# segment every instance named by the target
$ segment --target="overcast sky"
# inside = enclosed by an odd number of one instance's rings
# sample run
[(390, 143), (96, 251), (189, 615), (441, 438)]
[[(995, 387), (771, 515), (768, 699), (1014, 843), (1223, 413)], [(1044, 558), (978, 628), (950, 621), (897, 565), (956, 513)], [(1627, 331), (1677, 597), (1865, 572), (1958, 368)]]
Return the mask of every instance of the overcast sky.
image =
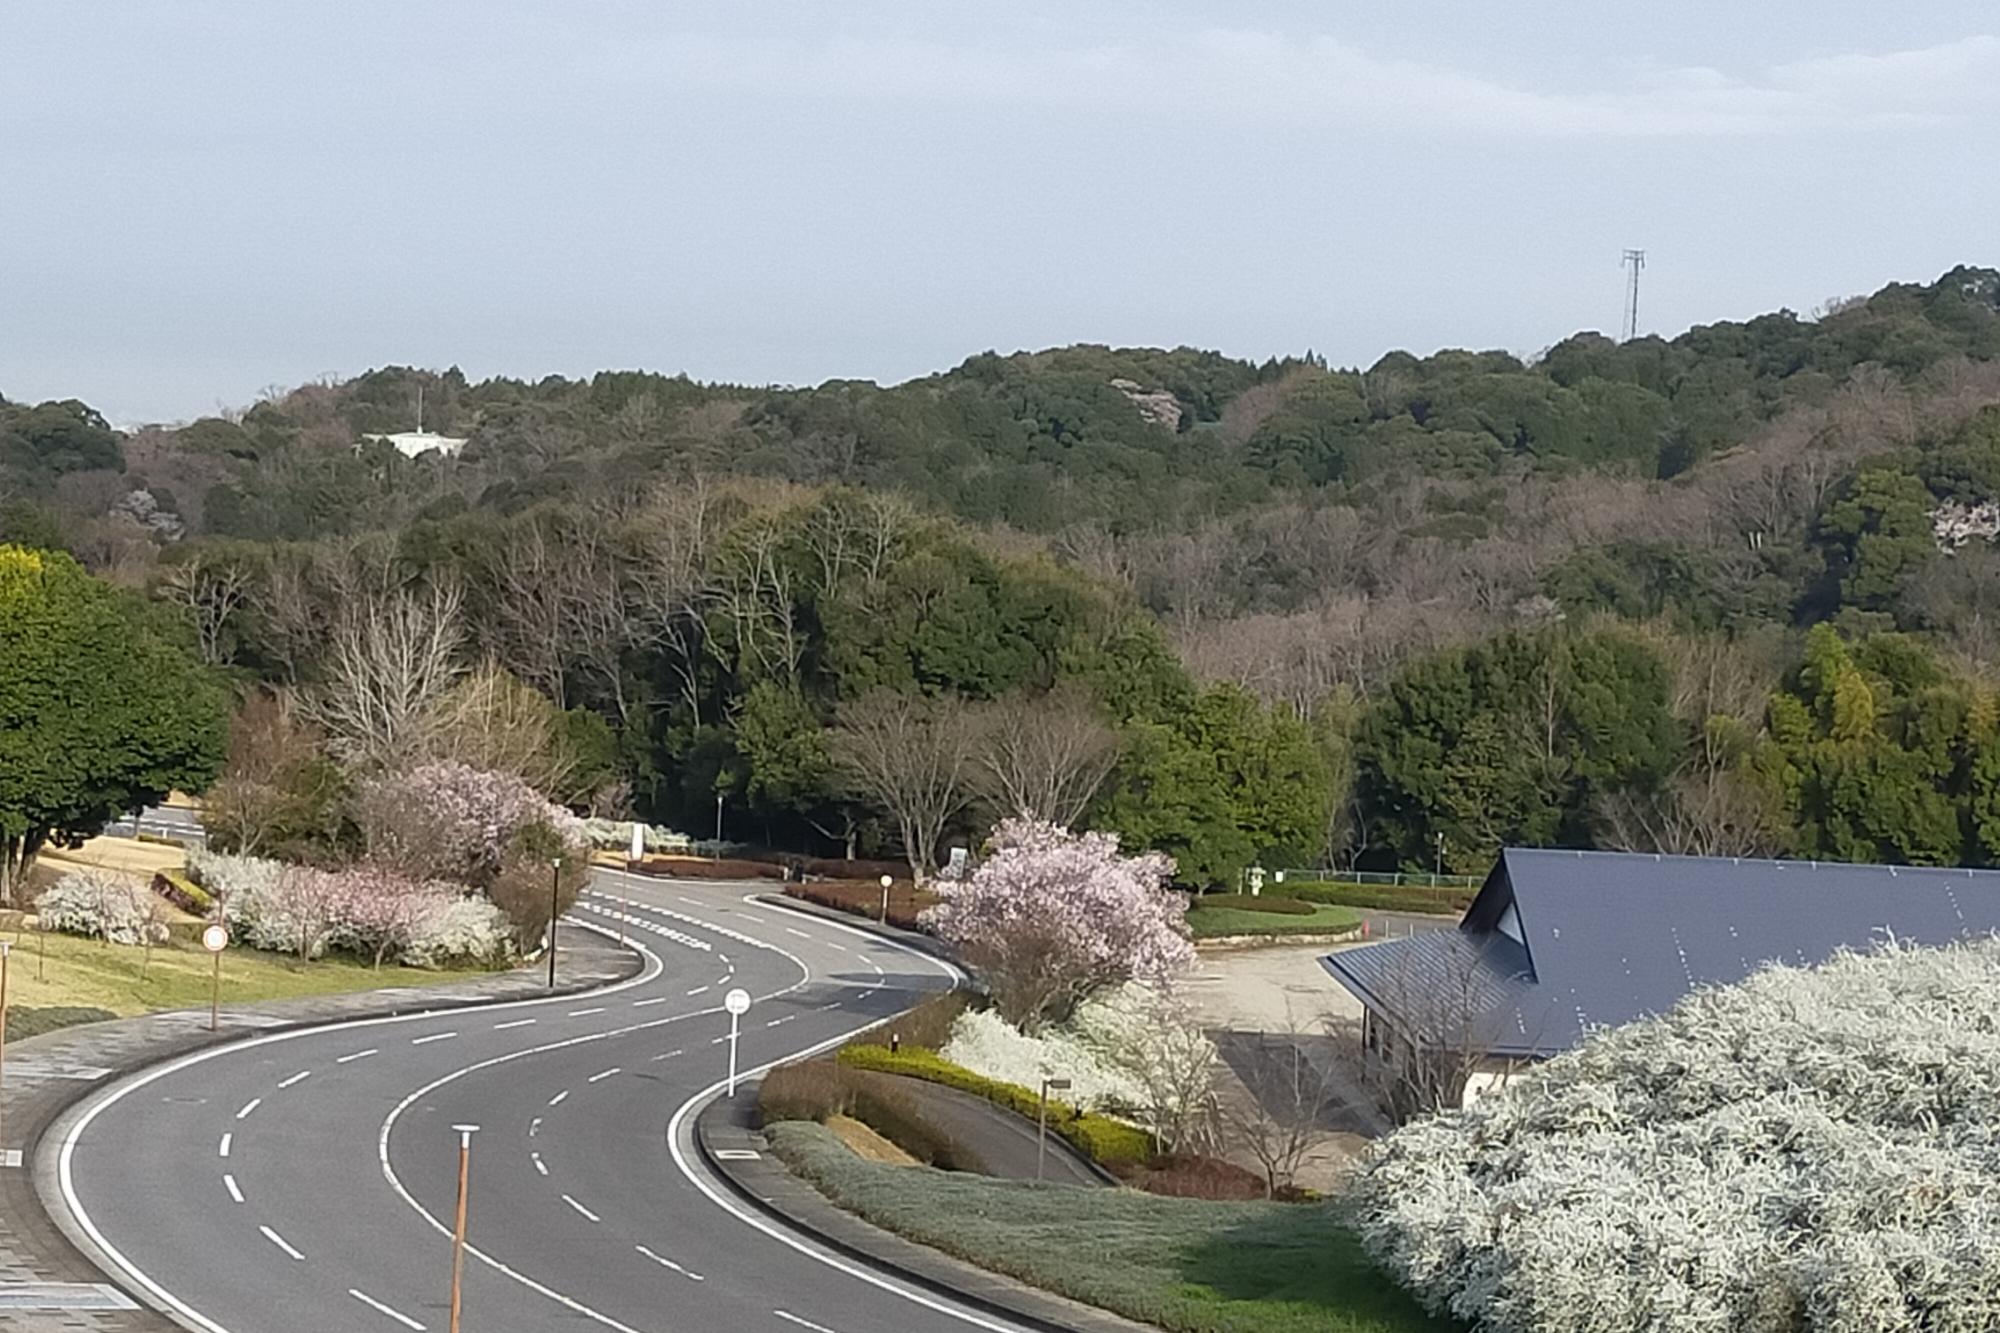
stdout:
[(1335, 2), (671, 3), (115, 3), (9, 0), (0, 44), (0, 393), (16, 400), (78, 395), (121, 422), (177, 419), (251, 402), (262, 388), (394, 362), (521, 376), (638, 367), (751, 383), (904, 378), (951, 366), (971, 353), (1083, 341), (1204, 346), (1252, 357), (1314, 348), (1337, 364), (1367, 364), (1387, 348), (1502, 347), (1529, 354), (1577, 329), (1617, 327), (1623, 246), (1648, 248), (1641, 324), (1658, 332), (1930, 278), (1958, 262), (2000, 264), (1995, 132), (2000, 126), (2000, 18), (1988, 4), (1828, 0), (1785, 6), (1699, 0), (1641, 7), (1582, 0)]

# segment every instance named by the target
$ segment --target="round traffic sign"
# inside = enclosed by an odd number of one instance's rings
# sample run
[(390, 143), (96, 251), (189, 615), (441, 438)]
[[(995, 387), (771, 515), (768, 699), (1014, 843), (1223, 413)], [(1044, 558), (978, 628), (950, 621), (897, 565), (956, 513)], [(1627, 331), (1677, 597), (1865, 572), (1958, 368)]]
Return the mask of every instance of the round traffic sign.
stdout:
[(225, 926), (219, 923), (211, 923), (204, 928), (201, 934), (201, 943), (206, 950), (212, 953), (220, 953), (229, 944), (229, 934)]
[(732, 1015), (740, 1016), (748, 1012), (751, 1005), (751, 998), (748, 992), (741, 988), (733, 988), (724, 996), (724, 1008)]

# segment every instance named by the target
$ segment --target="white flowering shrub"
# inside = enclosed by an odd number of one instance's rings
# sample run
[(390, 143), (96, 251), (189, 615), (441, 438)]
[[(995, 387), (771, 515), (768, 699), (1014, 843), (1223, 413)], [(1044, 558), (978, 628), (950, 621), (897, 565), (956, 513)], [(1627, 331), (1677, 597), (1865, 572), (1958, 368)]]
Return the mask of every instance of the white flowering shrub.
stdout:
[(491, 902), (480, 898), (454, 897), (437, 904), (411, 925), (401, 959), (410, 966), (432, 968), (474, 965), (497, 965), (513, 957), (513, 928), (507, 915)]
[(285, 868), (284, 863), (259, 857), (224, 854), (193, 848), (187, 854), (187, 873), (192, 880), (219, 900), (226, 920), (234, 924), (245, 907), (275, 889)]
[(1049, 1029), (1038, 1035), (1026, 1035), (992, 1010), (968, 1010), (955, 1020), (949, 1038), (940, 1053), (945, 1059), (994, 1079), (1034, 1089), (1044, 1077), (1067, 1077), (1073, 1082), (1064, 1099), (1085, 1110), (1131, 1109), (1143, 1103), (1144, 1089), (1065, 1029)]
[(163, 942), (168, 932), (153, 910), (150, 889), (114, 876), (76, 870), (64, 875), (35, 899), (36, 912), (41, 928), (126, 945)]
[[(632, 821), (592, 817), (582, 821), (584, 831), (592, 847), (601, 850), (624, 852), (630, 849)], [(649, 853), (683, 853), (691, 850), (692, 842), (688, 836), (656, 825), (641, 824), (642, 849)]]
[(1927, 950), (1892, 945), (1869, 955), (1843, 955), (1815, 970), (1772, 966), (1739, 985), (1695, 993), (1664, 1015), (1598, 1036), (1464, 1109), (1412, 1124), (1383, 1141), (1363, 1166), (1348, 1202), (1370, 1254), (1431, 1307), (1491, 1330), (1643, 1330), (1650, 1333), (1963, 1333), (2000, 1327), (2000, 940)]

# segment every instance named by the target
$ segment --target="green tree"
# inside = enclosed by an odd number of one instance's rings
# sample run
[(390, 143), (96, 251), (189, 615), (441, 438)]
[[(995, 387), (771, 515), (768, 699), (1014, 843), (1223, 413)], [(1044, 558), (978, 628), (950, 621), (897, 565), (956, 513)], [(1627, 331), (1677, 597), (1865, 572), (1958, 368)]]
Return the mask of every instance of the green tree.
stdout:
[(12, 901), (21, 878), (43, 845), (92, 836), (114, 817), (160, 799), (175, 788), (200, 789), (214, 776), (224, 755), (227, 708), (220, 684), (185, 651), (155, 631), (144, 614), (107, 585), (90, 577), (67, 555), (0, 546), (0, 901)]
[(1843, 496), (1829, 507), (1820, 524), (1821, 535), (1829, 542), (1845, 605), (1871, 611), (1893, 611), (1906, 582), (1937, 555), (1929, 512), (1933, 500), (1919, 478), (1902, 471), (1882, 468), (1860, 471)]

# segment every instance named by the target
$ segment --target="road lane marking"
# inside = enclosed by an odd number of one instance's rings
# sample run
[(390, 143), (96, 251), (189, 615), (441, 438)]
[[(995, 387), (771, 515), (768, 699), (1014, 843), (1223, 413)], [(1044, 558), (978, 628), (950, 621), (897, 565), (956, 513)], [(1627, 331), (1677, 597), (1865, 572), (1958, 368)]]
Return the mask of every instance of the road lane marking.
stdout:
[(427, 1326), (356, 1289), (349, 1288), (348, 1294), (371, 1308), (408, 1328), (423, 1333)]
[(551, 1107), (561, 1104), (571, 1093), (566, 1089), (561, 1091), (551, 1098), (547, 1104)]
[(532, 1162), (539, 1174), (546, 1176), (550, 1173), (541, 1156), (537, 1151), (530, 1154)]
[(831, 941), (822, 941), (826, 946), (835, 950), (844, 952), (848, 951), (847, 946)]
[(237, 1112), (235, 1117), (238, 1121), (242, 1121), (255, 1111), (262, 1104), (262, 1097), (252, 1099)]
[(305, 1256), (268, 1225), (260, 1225), (260, 1230), (263, 1235), (282, 1251), (295, 1261), (303, 1261)]
[(582, 1204), (569, 1194), (565, 1193), (561, 1195), (564, 1202), (592, 1223), (599, 1223), (602, 1219), (596, 1214)]
[(831, 1329), (781, 1309), (776, 1309), (772, 1313), (779, 1318), (810, 1331), (810, 1333), (835, 1333)]
[(683, 1050), (676, 1050), (670, 1051), (651, 1057), (652, 1061), (660, 1061), (672, 1058), (683, 1054)]
[(223, 1179), (226, 1189), (233, 1201), (238, 1204), (244, 1203), (244, 1197), (233, 1174), (224, 1173)]
[(713, 1045), (727, 1042), (731, 1039), (727, 1033), (723, 1035), (716, 1037), (710, 1040), (709, 1044)]
[(507, 1030), (535, 1024), (537, 1020), (533, 1018), (526, 1018), (493, 1025), (493, 1030)]
[(567, 1016), (575, 1017), (580, 1016), (588, 1016), (598, 1014), (605, 1012), (605, 1008), (600, 1006), (581, 1009), (569, 1012)]
[(798, 1015), (794, 1014), (770, 1020), (766, 1024), (767, 1027), (775, 1027), (791, 1021)]
[(303, 1081), (311, 1076), (311, 1070), (303, 1070), (282, 1081), (277, 1085), (279, 1089), (287, 1089)]
[(226, 1159), (230, 1157), (233, 1138), (233, 1134), (225, 1132), (221, 1137), (219, 1145), (219, 1157)]
[(786, 932), (797, 937), (809, 940), (813, 938), (809, 933), (792, 927), (785, 927)]
[(827, 1012), (841, 1008), (841, 1002), (835, 1001), (816, 1008), (815, 1012)]
[(543, 1118), (539, 1116), (532, 1118), (529, 1126), (528, 1133), (529, 1137), (536, 1137), (543, 1122)]
[(711, 987), (706, 985), (689, 990), (685, 993), (690, 997), (699, 995), (708, 991)]
[(343, 1065), (379, 1054), (379, 1048), (369, 1048), (364, 1050), (356, 1052), (337, 1058), (335, 1063)]
[(620, 1067), (612, 1067), (588, 1078), (587, 1083), (594, 1084), (614, 1076), (623, 1071)]
[(634, 1246), (637, 1252), (653, 1260), (657, 1263), (694, 1281), (704, 1281), (703, 1276), (690, 1270), (670, 1259), (658, 1254), (643, 1244)]
[(677, 900), (685, 904), (701, 907), (707, 905), (700, 901), (683, 895), (676, 895)]
[(747, 912), (743, 912), (739, 910), (738, 913), (743, 919), (760, 924), (765, 924), (765, 919)]
[(455, 1031), (450, 1031), (417, 1038), (412, 1040), (411, 1045), (421, 1045), (454, 1038), (459, 1034)]
[(660, 996), (642, 1000), (634, 1001), (631, 1007), (647, 1007), (668, 1002), (670, 997), (664, 996)]

